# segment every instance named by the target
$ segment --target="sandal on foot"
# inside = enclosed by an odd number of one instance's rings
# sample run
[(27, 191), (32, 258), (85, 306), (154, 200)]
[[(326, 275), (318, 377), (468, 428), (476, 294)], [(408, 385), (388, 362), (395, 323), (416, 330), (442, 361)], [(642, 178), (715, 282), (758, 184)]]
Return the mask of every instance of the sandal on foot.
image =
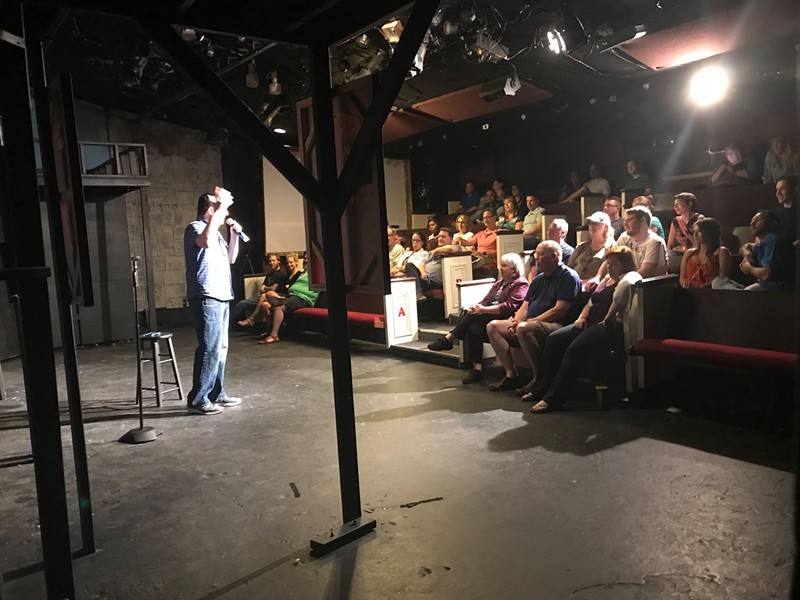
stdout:
[(279, 342), (280, 340), (277, 336), (269, 335), (263, 339), (258, 343), (263, 344), (271, 344)]
[(248, 317), (248, 318), (238, 321), (237, 323), (239, 326), (250, 327), (254, 326), (255, 324), (254, 320)]
[(538, 414), (548, 412), (550, 408), (548, 402), (541, 400), (535, 404), (530, 408), (530, 412), (534, 414)]
[(516, 377), (508, 378), (510, 377), (504, 377), (501, 381), (490, 385), (489, 387), (490, 391), (505, 391), (515, 389), (517, 386), (517, 382), (518, 378)]

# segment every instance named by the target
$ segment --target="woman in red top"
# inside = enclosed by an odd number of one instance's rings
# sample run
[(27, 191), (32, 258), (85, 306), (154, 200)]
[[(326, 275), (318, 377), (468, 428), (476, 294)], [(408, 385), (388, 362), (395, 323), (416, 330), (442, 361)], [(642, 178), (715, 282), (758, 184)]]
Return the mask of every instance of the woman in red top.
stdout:
[(693, 245), (692, 234), (694, 224), (702, 216), (697, 213), (697, 200), (693, 193), (686, 192), (675, 195), (673, 205), (676, 216), (672, 221), (668, 232), (667, 245), (669, 269), (670, 273), (678, 273), (682, 257), (685, 251)]
[(718, 276), (727, 277), (730, 269), (731, 259), (730, 251), (725, 247), (720, 245), (721, 227), (718, 221), (710, 217), (696, 221), (693, 230), (694, 247), (687, 250), (683, 256), (680, 269), (680, 285), (685, 288), (694, 287), (710, 287), (714, 278)]

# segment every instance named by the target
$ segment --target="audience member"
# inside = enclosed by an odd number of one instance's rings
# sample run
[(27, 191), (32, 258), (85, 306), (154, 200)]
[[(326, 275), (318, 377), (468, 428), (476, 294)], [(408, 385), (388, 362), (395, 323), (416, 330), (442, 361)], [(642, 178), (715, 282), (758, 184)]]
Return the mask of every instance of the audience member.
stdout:
[[(554, 219), (547, 228), (547, 239), (554, 241), (559, 244), (562, 252), (562, 261), (566, 264), (569, 260), (574, 252), (574, 248), (565, 242), (565, 238), (568, 232), (568, 223), (562, 219)], [(534, 256), (532, 254), (529, 260), (529, 266), (527, 278), (530, 283), (538, 274), (538, 269), (534, 260)]]
[(495, 197), (498, 202), (505, 198), (506, 195), (504, 183), (498, 179), (494, 179), (491, 187), (495, 194)]
[(779, 206), (776, 212), (778, 216), (780, 224), (778, 234), (792, 240), (798, 238), (797, 219), (798, 178), (794, 176), (782, 176), (777, 180), (775, 190), (777, 201)]
[(568, 396), (569, 388), (583, 365), (591, 359), (609, 356), (613, 350), (625, 356), (622, 320), (631, 303), (635, 284), (643, 278), (638, 274), (635, 259), (631, 250), (625, 247), (616, 247), (609, 250), (604, 263), (608, 275), (598, 286), (574, 323), (552, 333), (548, 338), (544, 350), (541, 375), (532, 387), (531, 391), (521, 397), (525, 401), (536, 401), (529, 411), (533, 413), (542, 413), (562, 407)]
[(671, 273), (679, 274), (681, 261), (683, 254), (692, 244), (692, 228), (700, 216), (697, 212), (697, 200), (693, 193), (684, 192), (677, 194), (674, 198), (673, 207), (677, 216), (672, 220), (667, 238), (668, 266)]
[[(406, 275), (414, 277), (418, 280), (418, 289), (422, 289), (423, 292), (435, 289), (442, 289), (442, 268), (441, 261), (444, 256), (461, 252), (461, 246), (453, 244), (453, 234), (452, 230), (446, 227), (442, 227), (437, 236), (437, 247), (431, 251), (428, 260), (422, 263), (418, 266), (412, 263), (406, 265)], [(420, 295), (417, 300), (422, 302), (425, 298), (424, 295)]]
[(651, 212), (651, 230), (658, 234), (662, 239), (666, 239), (665, 231), (659, 218), (653, 214), (653, 195), (642, 195), (634, 198), (632, 202), (632, 206), (646, 206)]
[(461, 245), (473, 247), (473, 275), (477, 278), (495, 276), (496, 272), (497, 232), (499, 228), (497, 224), (497, 216), (489, 209), (483, 211), (483, 215), (484, 229), (477, 232), (474, 237), (466, 242), (462, 241)]
[(583, 195), (591, 194), (608, 196), (611, 192), (611, 187), (609, 181), (601, 176), (601, 171), (597, 164), (591, 164), (589, 170), (590, 180), (586, 182), (577, 190), (560, 202), (567, 203), (576, 201)]
[(576, 168), (571, 169), (568, 177), (562, 188), (559, 198), (559, 202), (563, 201), (581, 188), (581, 183), (580, 176)]
[(607, 214), (603, 212), (596, 212), (585, 218), (588, 229), (589, 239), (577, 245), (568, 262), (568, 266), (577, 272), (583, 284), (595, 277), (604, 260), (608, 249), (614, 246), (613, 231), (610, 226), (610, 220)]
[(235, 307), (234, 312), (237, 316), (248, 315), (236, 323), (241, 326), (253, 326), (256, 322), (269, 316), (269, 311), (262, 306), (267, 299), (266, 295), (269, 291), (283, 296), (287, 290), (286, 285), (289, 277), (285, 268), (281, 266), (279, 256), (272, 252), (268, 257), (268, 264), (270, 269), (260, 287), (258, 296), (240, 301)]
[(775, 137), (770, 140), (770, 147), (765, 158), (762, 179), (763, 183), (777, 183), (784, 176), (800, 176), (800, 156), (794, 152), (793, 148), (787, 139), (783, 137)]
[[(408, 264), (414, 265), (417, 269), (430, 258), (430, 253), (424, 248), (422, 234), (415, 232), (411, 235), (412, 250), (405, 253), (400, 265), (394, 268), (390, 273), (391, 277), (398, 277), (414, 276), (407, 273)], [(423, 295), (420, 278), (415, 277), (416, 281), (416, 290), (418, 299)]]
[(753, 233), (759, 241), (754, 244), (745, 244), (740, 252), (743, 258), (740, 264), (740, 271), (755, 278), (755, 283), (745, 286), (735, 281), (721, 276), (714, 279), (712, 283), (712, 289), (744, 289), (749, 291), (790, 290), (794, 289), (794, 250), (788, 240), (777, 235), (779, 221), (775, 212), (768, 210), (761, 210), (752, 217), (750, 225)]
[(505, 319), (510, 317), (518, 310), (525, 298), (528, 288), (528, 283), (524, 277), (524, 266), (519, 254), (511, 253), (502, 256), (499, 265), (499, 277), (482, 300), (461, 313), (457, 324), (447, 335), (429, 344), (428, 349), (436, 351), (453, 349), (453, 339), (466, 340), (467, 359), (471, 367), (463, 381), (465, 385), (483, 380), (482, 367), (483, 343), (489, 342), (486, 331), (487, 324), (496, 318)]
[(622, 188), (626, 193), (626, 197), (629, 199), (636, 196), (645, 196), (653, 194), (653, 183), (649, 175), (639, 171), (638, 161), (630, 159), (627, 163), (627, 170), (629, 177), (623, 184)]
[(711, 186), (738, 185), (744, 185), (750, 183), (750, 176), (748, 172), (747, 164), (737, 146), (731, 143), (725, 145), (724, 152), (725, 157), (723, 162), (711, 176)]
[(540, 237), (542, 225), (542, 220), (545, 214), (543, 206), (542, 208), (537, 197), (529, 194), (526, 198), (526, 203), (528, 211), (523, 220), (517, 222), (515, 226), (517, 230), (523, 230), (523, 242), (525, 250), (531, 250), (535, 248), (541, 240)]
[(466, 215), (459, 215), (455, 220), (457, 230), (453, 238), (453, 243), (461, 245), (462, 242), (467, 242), (474, 237), (474, 233), (469, 230), (470, 224), (471, 224)]
[(399, 239), (394, 228), (388, 226), (387, 230), (387, 234), (389, 254), (389, 271), (398, 266), (401, 258), (405, 251), (403, 247), (399, 242)]
[(478, 206), (480, 202), (480, 196), (471, 180), (465, 183), (465, 192), (461, 197), (458, 209), (459, 213), (467, 215), (472, 215), (478, 210)]
[(513, 197), (515, 204), (517, 208), (517, 213), (520, 219), (524, 218), (527, 213), (527, 209), (526, 204), (524, 201), (524, 197), (519, 186), (515, 184), (512, 184), (511, 189), (511, 196)]
[(717, 277), (727, 278), (730, 271), (731, 257), (730, 251), (725, 247), (721, 245), (721, 226), (717, 220), (710, 218), (701, 218), (695, 222), (693, 229), (693, 236), (694, 246), (686, 250), (683, 256), (680, 267), (680, 285), (685, 288), (706, 287), (711, 287), (713, 280)]
[(614, 196), (608, 196), (604, 202), (603, 207), (603, 211), (610, 217), (610, 224), (613, 231), (615, 240), (624, 232), (624, 223), (621, 214), (621, 200)]
[(428, 233), (427, 240), (436, 240), (438, 234), (439, 228), (439, 224), (437, 220), (434, 216), (430, 216), (427, 223), (427, 227)]
[(495, 191), (489, 188), (481, 198), (478, 209), (473, 215), (472, 219), (474, 223), (481, 223), (483, 211), (490, 210), (495, 214), (497, 210), (501, 205), (498, 200)]
[[(628, 208), (624, 219), (625, 231), (617, 240), (615, 246), (623, 246), (628, 247), (632, 250), (638, 266), (638, 273), (644, 278), (658, 276), (667, 274), (666, 246), (664, 240), (650, 229), (651, 213), (644, 205)], [(605, 274), (605, 262), (594, 281), (601, 281)]]
[(309, 289), (308, 273), (299, 269), (299, 262), (297, 254), (291, 253), (285, 258), (290, 272), (289, 284), (286, 296), (272, 296), (267, 299), (271, 305), (272, 325), (270, 333), (259, 342), (263, 344), (272, 344), (280, 341), (279, 334), (280, 328), (285, 318), (299, 308), (315, 305), (320, 293)]
[(503, 200), (503, 215), (500, 219), (500, 223), (499, 228), (507, 230), (516, 230), (516, 224), (519, 220), (516, 202), (514, 201), (513, 197), (509, 195)]
[(520, 347), (527, 361), (534, 380), (538, 371), (541, 349), (548, 334), (561, 327), (561, 322), (579, 296), (581, 287), (580, 279), (575, 271), (564, 265), (561, 259), (561, 248), (557, 242), (546, 239), (537, 246), (534, 255), (540, 272), (530, 285), (523, 303), (511, 318), (491, 321), (487, 326), (487, 335), (499, 361), (504, 369), (505, 375), (501, 381), (489, 387), (493, 392), (513, 389), (522, 383), (512, 358), (511, 347)]

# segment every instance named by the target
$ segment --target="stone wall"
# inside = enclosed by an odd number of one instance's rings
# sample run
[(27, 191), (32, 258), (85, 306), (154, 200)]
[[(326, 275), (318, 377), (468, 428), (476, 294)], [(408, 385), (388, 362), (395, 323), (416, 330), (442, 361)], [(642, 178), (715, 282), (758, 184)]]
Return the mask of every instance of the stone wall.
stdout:
[[(153, 264), (146, 267), (152, 268), (155, 290), (156, 308), (180, 308), (185, 306), (185, 267), (183, 251), (183, 233), (187, 224), (195, 218), (197, 198), (203, 192), (213, 192), (214, 186), (222, 183), (222, 172), (220, 148), (206, 143), (204, 132), (185, 128), (161, 121), (146, 118), (132, 121), (127, 114), (109, 113), (109, 138), (111, 142), (129, 142), (146, 144), (151, 185), (142, 196), (139, 191), (126, 194), (130, 251), (144, 258), (143, 239), (141, 223), (141, 201), (145, 196), (149, 205)], [(139, 298), (140, 307), (145, 307), (147, 299), (146, 279), (143, 275), (140, 279)]]

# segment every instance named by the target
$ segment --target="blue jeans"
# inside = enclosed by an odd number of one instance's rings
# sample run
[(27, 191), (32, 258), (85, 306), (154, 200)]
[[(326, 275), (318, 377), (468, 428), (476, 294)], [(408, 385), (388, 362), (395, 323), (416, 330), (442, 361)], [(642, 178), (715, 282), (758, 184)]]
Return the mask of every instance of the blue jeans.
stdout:
[(189, 302), (198, 344), (195, 352), (192, 383), (192, 388), (188, 395), (189, 404), (199, 406), (209, 402), (214, 402), (226, 396), (223, 385), (226, 359), (228, 347), (229, 302), (203, 297), (196, 297)]

